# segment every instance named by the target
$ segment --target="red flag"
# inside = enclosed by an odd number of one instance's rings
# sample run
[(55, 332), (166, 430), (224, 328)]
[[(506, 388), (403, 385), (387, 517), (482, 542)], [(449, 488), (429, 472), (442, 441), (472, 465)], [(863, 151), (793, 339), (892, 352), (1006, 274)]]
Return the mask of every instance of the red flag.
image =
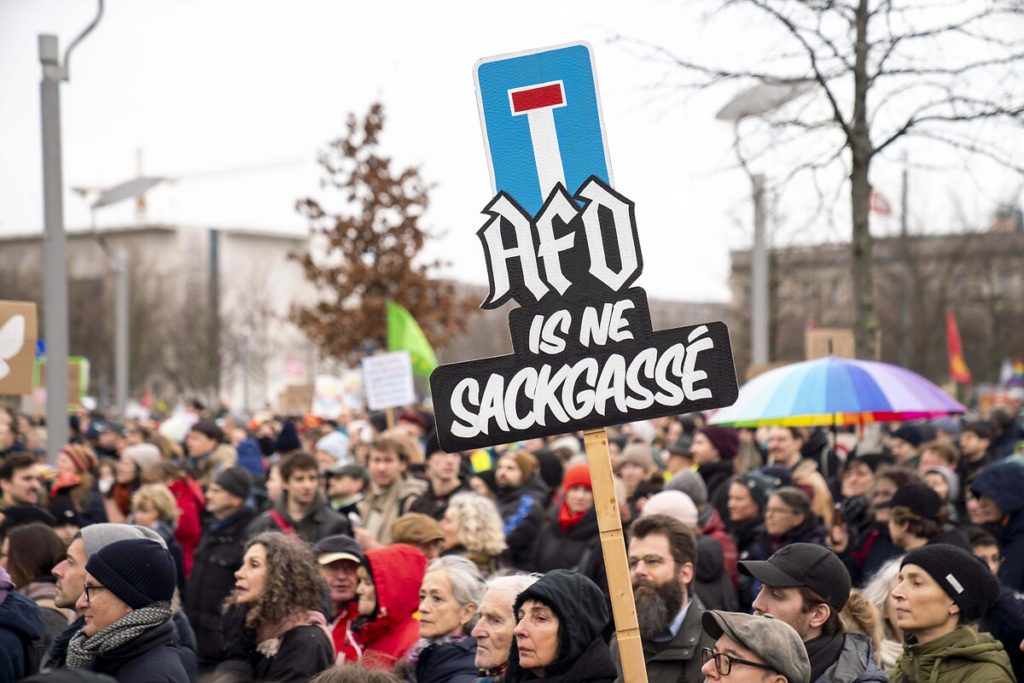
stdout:
[(947, 343), (949, 359), (949, 369), (951, 381), (962, 384), (969, 384), (972, 380), (971, 374), (964, 360), (958, 327), (952, 309), (947, 309), (946, 317), (947, 327)]
[(879, 192), (872, 187), (869, 196), (869, 211), (876, 213), (882, 216), (891, 216), (891, 207), (887, 199)]

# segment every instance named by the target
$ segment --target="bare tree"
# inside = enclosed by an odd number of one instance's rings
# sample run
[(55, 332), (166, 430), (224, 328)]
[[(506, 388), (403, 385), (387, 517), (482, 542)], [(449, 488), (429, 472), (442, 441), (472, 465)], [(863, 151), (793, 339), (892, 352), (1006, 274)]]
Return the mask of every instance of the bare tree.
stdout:
[(1024, 110), (1024, 6), (1017, 0), (966, 0), (940, 3), (918, 0), (722, 0), (716, 13), (741, 12), (748, 23), (763, 17), (780, 35), (775, 54), (756, 54), (756, 64), (731, 66), (708, 63), (666, 47), (623, 38), (646, 56), (681, 69), (686, 76), (682, 87), (702, 89), (726, 83), (783, 85), (801, 82), (813, 83), (812, 93), (757, 119), (761, 135), (746, 135), (740, 157), (748, 161), (786, 147), (794, 156), (788, 180), (804, 174), (819, 189), (819, 175), (842, 170), (848, 182), (857, 353), (874, 358), (879, 324), (876, 307), (870, 224), (871, 166), (879, 155), (905, 139), (916, 138), (984, 158), (1024, 174), (1024, 166), (1006, 143), (1021, 133)]

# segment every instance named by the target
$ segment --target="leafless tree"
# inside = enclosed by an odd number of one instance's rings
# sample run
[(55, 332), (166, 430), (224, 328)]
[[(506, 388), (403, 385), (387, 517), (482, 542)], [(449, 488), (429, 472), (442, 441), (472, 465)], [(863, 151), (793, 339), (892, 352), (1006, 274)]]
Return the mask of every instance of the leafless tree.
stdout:
[(717, 0), (712, 16), (739, 15), (749, 24), (766, 19), (765, 25), (778, 32), (777, 50), (772, 54), (752, 53), (746, 64), (714, 64), (667, 46), (620, 38), (648, 58), (679, 68), (683, 87), (701, 89), (722, 85), (812, 83), (809, 93), (747, 124), (739, 150), (746, 162), (787, 148), (792, 166), (786, 181), (803, 175), (813, 188), (821, 188), (820, 177), (842, 171), (849, 194), (856, 344), (860, 356), (875, 357), (879, 324), (869, 221), (871, 165), (882, 153), (914, 138), (982, 157), (1022, 174), (1024, 165), (1007, 144), (1024, 130), (1024, 6), (1017, 0), (746, 0)]

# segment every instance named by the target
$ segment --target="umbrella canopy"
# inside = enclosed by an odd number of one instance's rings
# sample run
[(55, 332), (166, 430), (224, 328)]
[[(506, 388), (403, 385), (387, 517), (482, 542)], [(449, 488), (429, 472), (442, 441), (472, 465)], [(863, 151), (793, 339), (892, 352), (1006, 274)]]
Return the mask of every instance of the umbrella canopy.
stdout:
[(886, 363), (830, 357), (779, 367), (761, 375), (741, 387), (736, 403), (717, 412), (711, 419), (712, 424), (748, 427), (772, 425), (801, 426), (855, 425), (876, 422), (902, 421), (964, 413), (966, 408), (931, 382), (906, 369)]

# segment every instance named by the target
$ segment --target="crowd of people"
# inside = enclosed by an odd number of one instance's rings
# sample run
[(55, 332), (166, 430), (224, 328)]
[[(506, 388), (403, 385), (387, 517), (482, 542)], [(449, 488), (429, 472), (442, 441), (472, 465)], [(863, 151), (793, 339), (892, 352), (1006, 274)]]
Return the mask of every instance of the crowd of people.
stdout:
[[(395, 681), (417, 683), (629, 681), (613, 622), (609, 584), (588, 463), (580, 435), (570, 434), (463, 453), (445, 453), (439, 446), (430, 409), (324, 419), (265, 415), (237, 417), (192, 403), (188, 410), (161, 421), (81, 414), (72, 418), (71, 438), (51, 465), (45, 458), (46, 430), (24, 414), (0, 409), (0, 680), (194, 683)], [(610, 453), (646, 672), (649, 681), (875, 682), (1015, 681), (1024, 674), (1024, 448), (1020, 412), (1000, 406), (985, 414), (847, 430), (770, 427), (740, 430), (707, 424), (701, 413), (609, 427)]]

